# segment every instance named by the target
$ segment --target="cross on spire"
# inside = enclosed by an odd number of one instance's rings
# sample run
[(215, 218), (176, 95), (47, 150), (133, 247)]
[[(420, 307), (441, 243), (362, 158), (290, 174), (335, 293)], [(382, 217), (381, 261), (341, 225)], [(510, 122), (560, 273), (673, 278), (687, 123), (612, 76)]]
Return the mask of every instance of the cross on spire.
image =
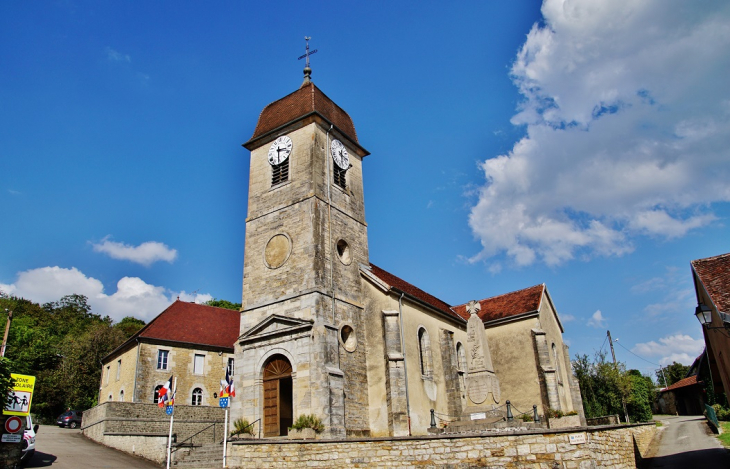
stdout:
[(467, 311), (471, 314), (469, 315), (474, 315), (478, 313), (481, 309), (481, 307), (480, 302), (473, 300), (469, 302), (467, 306)]
[(310, 80), (312, 69), (311, 71), (309, 60), (309, 56), (317, 52), (317, 50), (309, 51), (309, 41), (312, 38), (305, 36), (306, 46), (306, 50), (305, 54), (299, 57), (298, 60), (306, 58), (306, 64), (304, 70), (304, 81), (302, 85), (303, 86), (311, 82), (311, 78)]

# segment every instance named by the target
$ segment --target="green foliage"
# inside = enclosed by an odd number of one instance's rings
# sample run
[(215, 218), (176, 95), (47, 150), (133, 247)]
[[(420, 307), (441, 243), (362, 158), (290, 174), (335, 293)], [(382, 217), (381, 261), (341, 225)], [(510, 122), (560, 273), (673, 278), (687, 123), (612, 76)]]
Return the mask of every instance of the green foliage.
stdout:
[(629, 370), (627, 373), (630, 379), (631, 385), (630, 393), (627, 400), (627, 408), (631, 422), (646, 422), (651, 421), (653, 416), (651, 410), (651, 394), (650, 389), (654, 387), (650, 377), (643, 376), (638, 370)]
[(546, 412), (546, 416), (549, 418), (555, 419), (564, 417), (569, 416), (578, 415), (578, 412), (576, 411), (562, 412), (564, 411), (548, 408)]
[(14, 381), (11, 376), (12, 370), (12, 365), (9, 359), (0, 356), (0, 396), (7, 396), (9, 392), (13, 387)]
[(521, 414), (520, 419), (524, 422), (531, 422), (535, 419), (533, 419), (533, 415), (531, 413)]
[(248, 434), (253, 435), (253, 425), (250, 425), (247, 419), (242, 419), (240, 418), (234, 421), (234, 430), (230, 434), (231, 437), (242, 434)]
[(217, 307), (240, 311), (242, 304), (240, 303), (233, 303), (229, 301), (216, 299), (215, 298), (203, 304), (216, 307)]
[(672, 364), (663, 368), (663, 376), (661, 371), (656, 372), (658, 382), (664, 385), (664, 378), (666, 378), (666, 385), (667, 387), (683, 379), (687, 376), (690, 367), (681, 364), (674, 361)]
[(631, 387), (631, 381), (625, 370), (625, 366), (621, 363), (615, 365), (606, 360), (606, 353), (597, 353), (592, 361), (585, 355), (577, 355), (573, 363), (573, 369), (579, 384), (582, 393), (584, 410), (586, 418), (592, 418), (616, 414), (623, 415), (622, 399), (628, 399)]
[(730, 421), (730, 409), (726, 408), (719, 404), (715, 404), (711, 406), (715, 411), (718, 420), (721, 421)]
[[(133, 318), (126, 318), (113, 326), (111, 318), (93, 314), (85, 296), (79, 295), (66, 296), (57, 301), (42, 305), (20, 298), (0, 294), (0, 311), (7, 309), (14, 311), (9, 334), (6, 355), (13, 362), (13, 372), (36, 377), (32, 411), (43, 421), (51, 420), (68, 408), (86, 410), (97, 402), (101, 371), (100, 359), (112, 351), (140, 328), (143, 322)], [(0, 314), (2, 320), (7, 316)]]
[(299, 416), (292, 426), (293, 429), (302, 430), (300, 429), (309, 428), (314, 429), (316, 433), (321, 433), (324, 429), (324, 425), (319, 418), (312, 414), (305, 414)]
[(730, 423), (724, 422), (722, 422), (721, 425), (722, 430), (722, 434), (718, 435), (718, 438), (723, 445), (727, 448), (730, 448)]

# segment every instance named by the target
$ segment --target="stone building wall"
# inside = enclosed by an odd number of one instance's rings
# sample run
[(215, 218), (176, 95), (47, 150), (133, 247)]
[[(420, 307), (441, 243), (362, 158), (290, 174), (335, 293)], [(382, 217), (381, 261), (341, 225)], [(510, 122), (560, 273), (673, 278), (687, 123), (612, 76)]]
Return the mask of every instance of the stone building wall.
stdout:
[(132, 402), (134, 392), (134, 378), (136, 366), (137, 354), (137, 344), (135, 343), (120, 354), (110, 358), (108, 362), (103, 364), (99, 400), (100, 403), (111, 401), (121, 401), (123, 391), (123, 400), (127, 402)]
[[(304, 466), (325, 468), (366, 467), (493, 467), (532, 469), (552, 469), (633, 468), (645, 454), (657, 429), (652, 423), (628, 426), (580, 428), (569, 432), (548, 430), (512, 435), (433, 437), (413, 437), (381, 439), (331, 441), (321, 440), (306, 443), (289, 441), (251, 441), (232, 444), (228, 454), (229, 468), (296, 468)], [(570, 435), (585, 437), (585, 443), (571, 444)]]

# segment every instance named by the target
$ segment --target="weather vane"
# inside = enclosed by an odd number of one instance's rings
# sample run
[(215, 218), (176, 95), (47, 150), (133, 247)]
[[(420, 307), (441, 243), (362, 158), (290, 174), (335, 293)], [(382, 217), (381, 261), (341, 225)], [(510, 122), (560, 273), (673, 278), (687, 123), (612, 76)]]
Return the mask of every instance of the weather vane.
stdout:
[(305, 36), (306, 46), (306, 50), (305, 54), (299, 57), (298, 60), (306, 58), (306, 64), (304, 70), (304, 80), (303, 85), (310, 82), (311, 70), (309, 60), (309, 56), (317, 52), (317, 50), (309, 51), (309, 42), (312, 38)]

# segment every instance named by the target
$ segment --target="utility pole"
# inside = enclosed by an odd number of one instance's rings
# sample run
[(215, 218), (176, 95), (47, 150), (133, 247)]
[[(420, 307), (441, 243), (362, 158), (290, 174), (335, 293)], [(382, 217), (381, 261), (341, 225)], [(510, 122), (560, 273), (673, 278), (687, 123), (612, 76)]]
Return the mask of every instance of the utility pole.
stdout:
[(4, 357), (5, 355), (6, 348), (9, 332), (12, 316), (12, 310), (8, 310), (7, 307), (5, 310), (8, 315), (6, 325), (4, 336), (2, 344), (2, 347), (0, 351), (0, 357)]
[[(611, 351), (614, 365), (617, 371), (618, 371), (613, 342), (610, 332), (610, 330), (607, 330), (608, 341), (609, 341)], [(622, 402), (624, 413), (626, 424), (630, 423), (626, 403), (624, 398), (622, 394)]]

